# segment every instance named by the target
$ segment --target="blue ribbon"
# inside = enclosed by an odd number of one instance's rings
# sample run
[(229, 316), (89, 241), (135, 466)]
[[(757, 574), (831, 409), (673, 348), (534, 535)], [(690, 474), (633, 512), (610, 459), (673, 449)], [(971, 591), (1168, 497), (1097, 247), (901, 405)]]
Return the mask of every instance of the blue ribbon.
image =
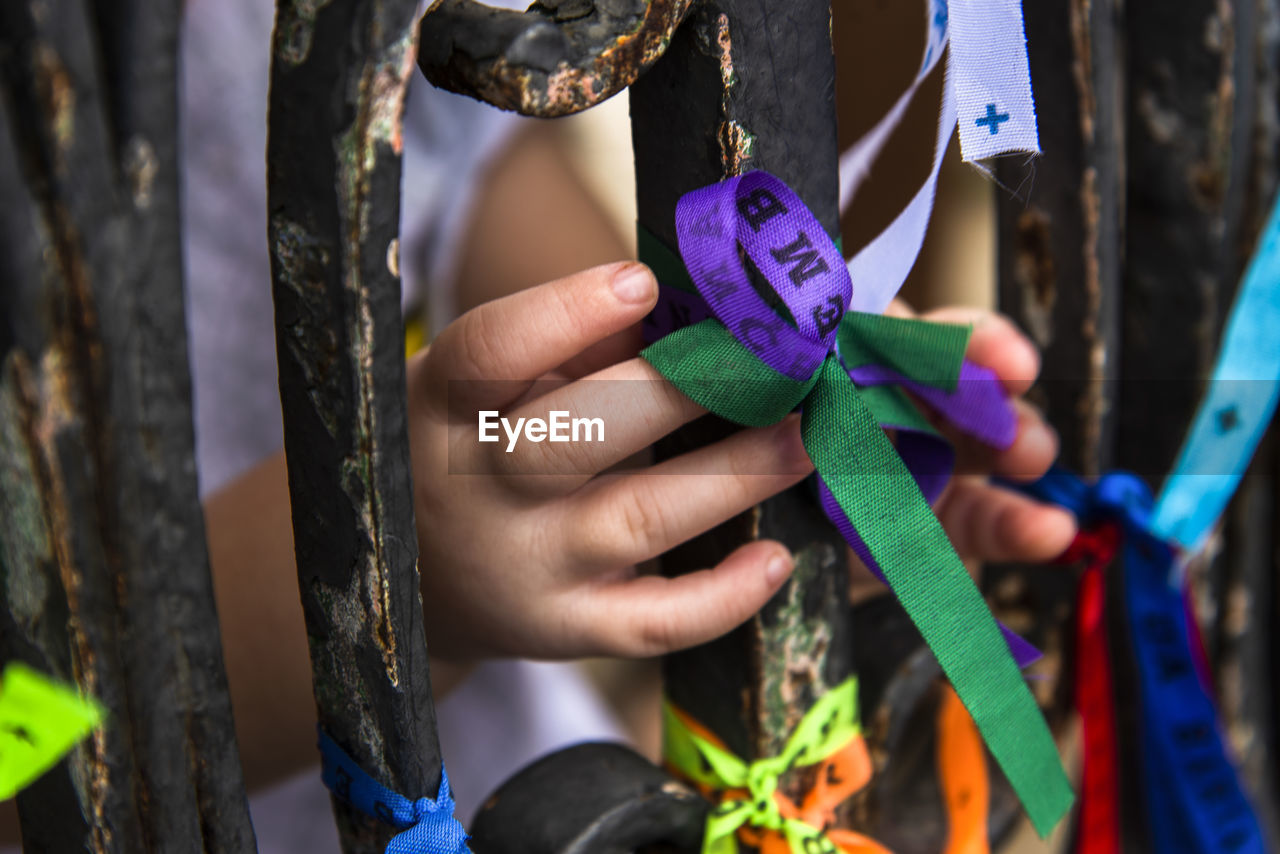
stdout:
[(439, 790), (435, 799), (423, 797), (413, 801), (384, 787), (367, 774), (321, 729), (318, 744), (322, 758), (322, 780), (334, 795), (346, 801), (364, 813), (402, 831), (391, 839), (385, 850), (386, 854), (472, 854), (466, 843), (468, 837), (462, 825), (454, 816), (455, 804), (451, 794), (447, 776), (442, 765)]
[(1155, 507), (1151, 529), (1163, 539), (1176, 542), (1189, 551), (1195, 551), (1227, 505), (1275, 411), (1280, 394), (1280, 260), (1280, 199), (1276, 202), (1239, 289), (1209, 387), (1171, 476), (1167, 479)]
[(1127, 617), (1139, 679), (1141, 755), (1150, 849), (1158, 854), (1261, 854), (1266, 850), (1260, 827), (1230, 761), (1211, 697), (1195, 671), (1187, 616), (1180, 591), (1170, 583), (1176, 551), (1151, 531), (1152, 496), (1144, 481), (1124, 471), (1106, 475), (1091, 486), (1056, 465), (1041, 481), (1021, 489), (1034, 497), (1063, 506), (1076, 514), (1084, 527), (1110, 519), (1122, 525)]

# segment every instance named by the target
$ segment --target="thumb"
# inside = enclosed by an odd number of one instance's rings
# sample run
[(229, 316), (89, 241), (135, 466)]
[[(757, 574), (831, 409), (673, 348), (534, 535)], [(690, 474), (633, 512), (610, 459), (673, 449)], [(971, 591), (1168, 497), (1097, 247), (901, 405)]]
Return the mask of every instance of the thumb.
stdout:
[(795, 567), (792, 557), (782, 544), (772, 541), (756, 541), (741, 546), (714, 567), (671, 578), (645, 576), (591, 589), (591, 605), (579, 613), (588, 642), (605, 654), (626, 657), (650, 657), (708, 642), (735, 628), (757, 612), (779, 588)]

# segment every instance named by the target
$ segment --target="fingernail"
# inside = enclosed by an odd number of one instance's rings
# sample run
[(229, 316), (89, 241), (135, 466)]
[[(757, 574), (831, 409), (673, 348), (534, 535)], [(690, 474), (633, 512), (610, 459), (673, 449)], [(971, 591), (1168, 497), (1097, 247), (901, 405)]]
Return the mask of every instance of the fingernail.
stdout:
[(641, 264), (633, 264), (625, 267), (616, 274), (612, 282), (612, 288), (615, 294), (622, 302), (635, 304), (645, 302), (651, 299), (657, 283), (647, 267)]
[(766, 580), (771, 585), (780, 584), (792, 570), (793, 564), (792, 558), (784, 552), (780, 552), (770, 559), (765, 570)]

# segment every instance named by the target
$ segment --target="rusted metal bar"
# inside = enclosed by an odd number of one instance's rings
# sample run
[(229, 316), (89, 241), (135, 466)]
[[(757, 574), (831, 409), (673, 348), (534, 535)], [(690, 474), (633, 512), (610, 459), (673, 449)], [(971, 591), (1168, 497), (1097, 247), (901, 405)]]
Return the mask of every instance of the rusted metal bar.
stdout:
[[(406, 425), (403, 338), (397, 259), (403, 98), (414, 63), (413, 0), (346, 0), (318, 6), (303, 0), (283, 0), (278, 5), (273, 47), (268, 146), (269, 230), (282, 403), (299, 584), (307, 627), (320, 726), (371, 776), (408, 798), (436, 797), (441, 768), (423, 628)], [(345, 852), (381, 852), (391, 832), (335, 799), (335, 810)]]
[(1017, 194), (1003, 197), (999, 217), (999, 306), (1017, 320), (1043, 351), (1041, 379), (1031, 395), (1060, 433), (1063, 463), (1083, 473), (1096, 473), (1113, 463), (1116, 380), (1119, 376), (1120, 263), (1123, 197), (1120, 182), (1123, 161), (1118, 41), (1119, 8), (1115, 0), (1028, 5), (1024, 11), (1030, 65), (1044, 155), (1031, 166), (1008, 160), (998, 167), (999, 180)]
[(182, 5), (181, 1), (116, 0), (92, 6), (100, 30), (116, 161), (130, 237), (121, 254), (121, 276), (95, 295), (104, 348), (120, 363), (110, 383), (109, 412), (117, 428), (113, 434), (117, 497), (113, 522), (120, 533), (120, 618), (124, 627), (122, 653), (128, 666), (133, 745), (142, 769), (149, 837), (176, 851), (179, 829), (190, 836), (192, 850), (230, 852), (254, 850), (218, 629), (194, 460), (190, 377), (185, 329), (178, 187), (178, 36)]
[(664, 52), (674, 31), (697, 0), (538, 0), (524, 13), (489, 7), (472, 0), (438, 0), (430, 8), (422, 26), (419, 63), (427, 78), (438, 86), (478, 98), (505, 109), (536, 116), (553, 117), (578, 112), (607, 99), (629, 85)]
[[(833, 237), (838, 236), (834, 62), (830, 39), (830, 7), (827, 0), (803, 0), (782, 6), (762, 0), (728, 0), (696, 6), (661, 60), (631, 88), (631, 101), (640, 223), (670, 247), (676, 247), (674, 209), (684, 192), (758, 167), (787, 180)], [(802, 484), (663, 557), (663, 572), (678, 573), (714, 564), (745, 540), (767, 537), (780, 539), (796, 554), (796, 573), (761, 612), (731, 634), (710, 644), (666, 657), (664, 668), (668, 696), (746, 760), (778, 755), (799, 720), (820, 696), (852, 674), (854, 667), (845, 544), (823, 516), (808, 488)], [(727, 425), (717, 424), (686, 429), (664, 445), (663, 453), (674, 453), (724, 433)], [(783, 792), (798, 800), (812, 783), (798, 772), (783, 781)], [(850, 826), (848, 809), (841, 814), (840, 826)]]
[(176, 51), (179, 5), (101, 4), (63, 3), (5, 5), (2, 16), (5, 94), (0, 133), (0, 181), (6, 201), (2, 227), (5, 298), (2, 485), (7, 509), (0, 527), (5, 604), (4, 653), (76, 683), (103, 701), (110, 713), (106, 727), (18, 798), (25, 846), (37, 850), (148, 851), (253, 851), (226, 685), (194, 469), (177, 207)]

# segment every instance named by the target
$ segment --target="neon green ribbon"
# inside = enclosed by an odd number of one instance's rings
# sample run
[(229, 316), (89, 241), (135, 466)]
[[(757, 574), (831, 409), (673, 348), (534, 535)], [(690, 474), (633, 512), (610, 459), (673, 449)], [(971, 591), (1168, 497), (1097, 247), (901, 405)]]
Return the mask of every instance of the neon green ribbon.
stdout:
[(782, 817), (775, 795), (782, 775), (793, 768), (816, 764), (836, 753), (862, 732), (857, 719), (857, 681), (853, 676), (818, 700), (801, 720), (780, 755), (747, 762), (694, 733), (666, 702), (663, 708), (665, 760), (690, 780), (718, 790), (745, 788), (750, 796), (743, 799), (726, 799), (713, 809), (707, 819), (702, 854), (738, 854), (736, 832), (745, 825), (783, 833), (793, 851), (817, 854), (838, 854), (838, 850), (821, 831), (797, 819)]
[(57, 763), (74, 745), (92, 732), (102, 721), (103, 713), (99, 705), (18, 662), (9, 662), (0, 678), (0, 800), (11, 798)]

